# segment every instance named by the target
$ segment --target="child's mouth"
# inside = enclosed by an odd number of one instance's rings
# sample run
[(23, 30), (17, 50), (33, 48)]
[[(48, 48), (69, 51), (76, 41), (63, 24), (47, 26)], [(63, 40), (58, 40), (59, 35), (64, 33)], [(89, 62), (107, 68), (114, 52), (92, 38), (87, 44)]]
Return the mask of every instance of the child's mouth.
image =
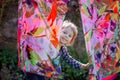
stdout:
[(67, 39), (63, 37), (62, 36), (62, 40), (65, 42), (67, 42)]

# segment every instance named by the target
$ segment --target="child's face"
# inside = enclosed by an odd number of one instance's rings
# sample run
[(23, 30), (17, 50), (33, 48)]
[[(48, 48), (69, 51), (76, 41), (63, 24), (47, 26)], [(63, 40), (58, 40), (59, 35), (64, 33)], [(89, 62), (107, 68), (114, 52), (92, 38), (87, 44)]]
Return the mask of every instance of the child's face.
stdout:
[(73, 37), (74, 33), (71, 27), (65, 27), (67, 28), (63, 28), (61, 31), (60, 36), (60, 44), (65, 44), (63, 45), (70, 44), (71, 41)]

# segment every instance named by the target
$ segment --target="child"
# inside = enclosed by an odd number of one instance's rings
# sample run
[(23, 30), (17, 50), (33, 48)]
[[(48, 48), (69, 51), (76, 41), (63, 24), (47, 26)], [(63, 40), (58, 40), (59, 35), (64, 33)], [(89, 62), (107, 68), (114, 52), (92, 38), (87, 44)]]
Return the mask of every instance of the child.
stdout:
[(91, 63), (83, 64), (81, 63), (72, 58), (69, 54), (67, 50), (66, 46), (70, 46), (73, 45), (74, 42), (77, 36), (78, 32), (77, 27), (72, 23), (68, 21), (64, 21), (63, 26), (60, 32), (60, 39), (59, 40), (61, 48), (60, 50), (61, 58), (65, 60), (68, 64), (77, 69), (87, 69), (90, 64)]
[[(59, 38), (59, 43), (61, 48), (60, 48), (59, 52), (58, 56), (59, 55), (61, 59), (60, 60), (62, 59), (63, 60), (67, 63), (72, 67), (76, 69), (87, 69), (91, 63), (91, 60), (90, 63), (84, 64), (79, 62), (70, 56), (67, 50), (67, 47), (65, 46), (69, 46), (73, 45), (74, 42), (76, 38), (78, 33), (77, 28), (74, 24), (68, 21), (65, 21), (64, 20), (63, 25), (60, 31)], [(38, 64), (45, 68), (46, 67), (48, 67), (47, 63), (43, 62), (42, 62)]]

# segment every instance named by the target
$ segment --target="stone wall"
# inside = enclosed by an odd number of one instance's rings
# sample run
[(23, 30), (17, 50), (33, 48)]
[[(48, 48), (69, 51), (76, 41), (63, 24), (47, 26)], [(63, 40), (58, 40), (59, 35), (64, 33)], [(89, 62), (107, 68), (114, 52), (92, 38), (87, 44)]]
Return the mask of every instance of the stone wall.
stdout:
[(17, 39), (17, 18), (18, 14), (17, 9), (18, 5), (17, 2), (18, 4), (17, 0), (2, 0), (2, 2), (0, 4), (0, 12), (1, 16), (0, 17), (0, 46), (7, 46), (16, 47)]

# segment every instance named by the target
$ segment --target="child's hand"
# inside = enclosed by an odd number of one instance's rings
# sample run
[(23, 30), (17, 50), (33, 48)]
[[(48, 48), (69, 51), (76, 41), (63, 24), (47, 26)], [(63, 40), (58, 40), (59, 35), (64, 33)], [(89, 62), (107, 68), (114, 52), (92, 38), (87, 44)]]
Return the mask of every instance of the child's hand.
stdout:
[(82, 64), (81, 69), (88, 69), (89, 67), (92, 63), (92, 55), (89, 54), (88, 58), (89, 60), (90, 61), (86, 64)]
[(86, 63), (88, 64), (82, 64), (80, 68), (83, 69), (88, 69), (88, 68), (90, 65), (90, 63)]

